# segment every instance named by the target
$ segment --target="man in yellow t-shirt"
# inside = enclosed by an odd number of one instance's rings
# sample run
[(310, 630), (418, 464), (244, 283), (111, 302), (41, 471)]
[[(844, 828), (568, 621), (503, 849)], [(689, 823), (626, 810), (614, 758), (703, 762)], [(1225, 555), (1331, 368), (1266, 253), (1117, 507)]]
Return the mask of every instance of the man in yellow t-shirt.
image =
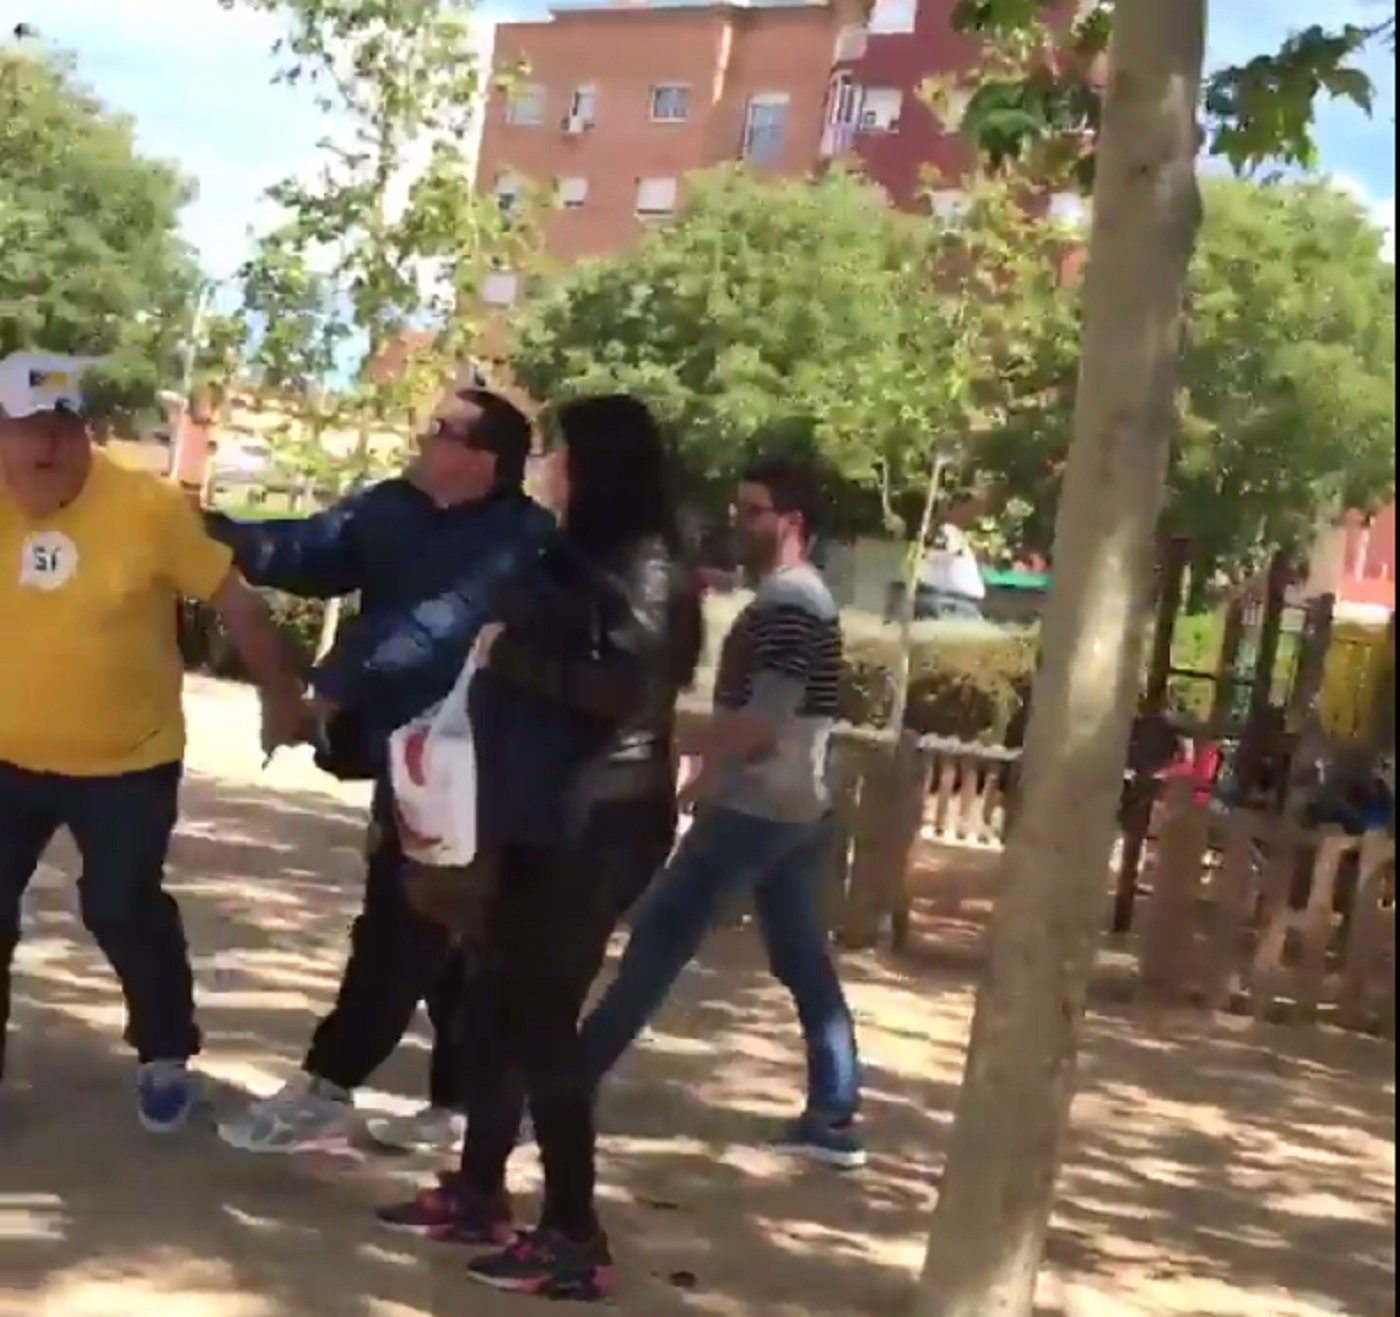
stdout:
[(146, 473), (122, 469), (91, 444), (74, 369), (59, 358), (0, 362), (0, 1073), (10, 1004), (10, 978), (24, 892), (54, 834), (66, 827), (82, 853), (82, 916), (121, 980), (128, 1009), (127, 1036), (139, 1055), (138, 1111), (146, 1128), (163, 1133), (184, 1125), (197, 1095), (186, 1062), (199, 1050), (188, 952), (178, 907), (163, 889), (164, 866), (176, 816), (185, 735), (181, 701), (182, 665), (176, 637), (177, 600), (186, 596), (213, 604), (265, 696), (265, 747), (298, 740), (306, 720), (301, 690), (263, 605), (233, 570), (231, 553), (207, 536), (197, 513), (177, 487)]

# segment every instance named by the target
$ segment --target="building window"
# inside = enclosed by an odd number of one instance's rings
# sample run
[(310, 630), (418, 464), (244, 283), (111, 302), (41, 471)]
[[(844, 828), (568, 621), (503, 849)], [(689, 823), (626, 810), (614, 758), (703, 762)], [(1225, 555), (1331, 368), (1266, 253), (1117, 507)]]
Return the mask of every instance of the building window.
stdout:
[(918, 0), (875, 0), (869, 23), (869, 33), (876, 35), (910, 34), (915, 31), (918, 12)]
[(830, 159), (844, 155), (852, 149), (860, 102), (860, 89), (854, 82), (850, 73), (843, 71), (836, 74), (829, 85), (827, 101), (827, 116), (820, 147), (823, 158)]
[(584, 177), (562, 177), (558, 184), (558, 198), (560, 206), (566, 209), (576, 209), (583, 206), (587, 198), (589, 188), (588, 179)]
[(508, 307), (513, 305), (517, 299), (519, 282), (518, 276), (514, 271), (504, 270), (493, 270), (486, 275), (481, 285), (481, 299), (487, 305), (497, 307)]
[(742, 148), (742, 159), (758, 165), (781, 165), (785, 152), (785, 131), (790, 100), (786, 94), (763, 94), (752, 98), (747, 107)]
[(515, 213), (518, 208), (523, 188), (523, 182), (518, 176), (508, 173), (502, 173), (496, 178), (493, 190), (496, 201), (502, 212), (507, 215)]
[(598, 96), (596, 87), (590, 84), (577, 87), (571, 98), (569, 112), (565, 120), (565, 127), (580, 131), (594, 126), (597, 120)]
[(511, 88), (508, 93), (505, 113), (506, 123), (517, 126), (537, 126), (543, 123), (546, 104), (546, 90), (541, 84), (525, 83)]
[(965, 215), (967, 207), (966, 193), (958, 189), (941, 189), (933, 192), (931, 200), (934, 216), (951, 226), (959, 224)]
[(675, 84), (661, 84), (651, 88), (650, 117), (653, 122), (671, 123), (685, 122), (689, 116), (690, 86)]
[(890, 133), (897, 130), (903, 106), (903, 91), (896, 88), (867, 88), (863, 91), (859, 123), (861, 133)]
[(636, 214), (644, 218), (667, 217), (675, 213), (678, 194), (678, 181), (673, 177), (639, 179), (636, 201)]

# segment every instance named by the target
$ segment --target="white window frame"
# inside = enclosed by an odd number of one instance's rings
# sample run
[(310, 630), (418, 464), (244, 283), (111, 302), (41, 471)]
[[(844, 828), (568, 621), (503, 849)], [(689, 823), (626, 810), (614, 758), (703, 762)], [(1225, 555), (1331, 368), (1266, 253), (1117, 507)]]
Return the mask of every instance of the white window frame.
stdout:
[(578, 122), (585, 127), (592, 127), (597, 123), (599, 94), (596, 84), (580, 84), (572, 93), (568, 118)]
[(497, 175), (493, 187), (493, 195), (502, 215), (511, 216), (517, 211), (525, 185), (525, 180), (519, 176), (507, 171)]
[(916, 30), (919, 5), (919, 0), (874, 0), (868, 23), (868, 30), (871, 35), (910, 35)]
[(665, 218), (675, 214), (679, 197), (679, 180), (673, 176), (652, 176), (638, 179), (635, 203), (635, 214), (643, 219)]
[[(649, 98), (649, 118), (652, 123), (663, 124), (678, 124), (688, 122), (690, 117), (690, 102), (692, 87), (690, 83), (667, 82), (654, 84), (650, 89)], [(680, 113), (666, 114), (658, 113), (658, 101), (667, 94), (675, 95), (680, 102)]]
[(546, 116), (548, 95), (547, 88), (541, 83), (522, 83), (510, 87), (507, 92), (505, 111), (505, 120), (509, 125), (519, 127), (537, 127), (543, 125)]
[(589, 189), (589, 179), (584, 176), (564, 176), (559, 178), (557, 188), (559, 205), (564, 209), (578, 209), (583, 207), (587, 200)]
[[(750, 97), (746, 107), (741, 145), (741, 159), (765, 166), (780, 166), (783, 162), (787, 145), (788, 115), (792, 100), (788, 93), (757, 93)], [(783, 112), (776, 156), (759, 158), (754, 152), (756, 111), (781, 108)]]
[(513, 306), (519, 298), (519, 276), (516, 271), (507, 269), (489, 271), (483, 279), (480, 291), (481, 302), (489, 306), (502, 308)]
[(898, 131), (904, 107), (904, 91), (896, 87), (867, 87), (862, 90), (860, 107), (857, 121), (859, 130), (863, 134), (890, 134)]

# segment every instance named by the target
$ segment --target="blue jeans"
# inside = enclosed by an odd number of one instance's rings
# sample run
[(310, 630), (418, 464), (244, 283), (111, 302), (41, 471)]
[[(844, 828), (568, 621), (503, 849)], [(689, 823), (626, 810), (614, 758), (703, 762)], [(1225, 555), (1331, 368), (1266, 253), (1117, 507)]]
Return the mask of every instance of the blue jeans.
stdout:
[(163, 889), (165, 861), (177, 817), (181, 765), (171, 764), (147, 771), (106, 778), (73, 778), (31, 773), (0, 762), (0, 1074), (4, 1064), (4, 1038), (11, 1000), (11, 963), (19, 937), (22, 897), (49, 843), (62, 827), (72, 834), (83, 861), (78, 887), (83, 920), (116, 972), (124, 992), (128, 1016), (126, 1036), (142, 1061), (187, 1059), (199, 1050), (200, 1038), (195, 1023), (193, 982), (184, 930), (177, 904)]
[(710, 809), (700, 814), (668, 866), (655, 882), (640, 909), (617, 978), (583, 1026), (583, 1038), (592, 1071), (599, 1080), (616, 1064), (655, 1014), (715, 923), (736, 896), (752, 893), (772, 972), (792, 992), (808, 1052), (808, 1115), (838, 1124), (855, 1118), (860, 1102), (860, 1069), (854, 1023), (832, 960), (821, 908), (821, 888), (831, 857), (834, 829), (830, 819), (808, 825), (773, 822), (725, 809)]

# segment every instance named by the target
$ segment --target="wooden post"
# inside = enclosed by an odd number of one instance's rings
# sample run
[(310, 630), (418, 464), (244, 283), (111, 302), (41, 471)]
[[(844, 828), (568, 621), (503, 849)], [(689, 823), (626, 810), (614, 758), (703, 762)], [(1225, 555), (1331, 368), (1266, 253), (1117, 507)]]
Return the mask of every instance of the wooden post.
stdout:
[(1241, 935), (1249, 919), (1256, 894), (1255, 848), (1260, 836), (1259, 816), (1241, 811), (1230, 814), (1225, 825), (1226, 833), (1223, 863), (1215, 878), (1216, 887), (1204, 953), (1201, 983), (1207, 1009), (1218, 1012), (1230, 1005), (1238, 972)]
[(1324, 837), (1318, 849), (1307, 906), (1300, 922), (1302, 938), (1299, 961), (1295, 974), (1295, 1019), (1300, 1023), (1315, 1022), (1322, 997), (1328, 958), (1336, 925), (1335, 906), (1338, 877), (1344, 855), (1355, 848), (1356, 843), (1344, 835), (1332, 834)]
[(1328, 656), (1333, 643), (1336, 601), (1336, 595), (1327, 594), (1311, 601), (1308, 607), (1298, 663), (1288, 705), (1288, 727), (1296, 729), (1308, 723), (1315, 715), (1325, 676)]
[(1238, 663), (1245, 630), (1245, 604), (1243, 599), (1235, 598), (1229, 605), (1224, 625), (1221, 650), (1217, 667), (1216, 684), (1209, 724), (1210, 735), (1217, 738), (1230, 719), (1238, 676)]
[[(1359, 879), (1354, 899), (1351, 929), (1344, 952), (1339, 1007), (1340, 1022), (1345, 1029), (1368, 1030), (1377, 1015), (1393, 1023), (1395, 990), (1395, 936), (1394, 896), (1396, 845), (1388, 833), (1373, 830), (1362, 840)], [(1387, 932), (1389, 936), (1389, 965), (1385, 959)]]
[(1190, 541), (1183, 537), (1174, 537), (1167, 542), (1160, 565), (1158, 605), (1146, 696), (1146, 713), (1160, 713), (1165, 709), (1169, 687), (1175, 631), (1182, 605), (1183, 584), (1190, 558)]
[(1251, 693), (1250, 712), (1250, 724), (1255, 724), (1272, 706), (1275, 673), (1280, 645), (1287, 590), (1292, 572), (1291, 557), (1286, 551), (1278, 551), (1272, 561), (1268, 574), (1267, 595), (1257, 650), (1256, 665)]
[(1167, 813), (1158, 850), (1152, 894), (1143, 928), (1141, 994), (1151, 1004), (1165, 1006), (1183, 1005), (1189, 1000), (1195, 977), (1195, 931), (1196, 905), (1208, 841), (1207, 813), (1194, 802), (1189, 782), (1177, 780), (1167, 788)]

